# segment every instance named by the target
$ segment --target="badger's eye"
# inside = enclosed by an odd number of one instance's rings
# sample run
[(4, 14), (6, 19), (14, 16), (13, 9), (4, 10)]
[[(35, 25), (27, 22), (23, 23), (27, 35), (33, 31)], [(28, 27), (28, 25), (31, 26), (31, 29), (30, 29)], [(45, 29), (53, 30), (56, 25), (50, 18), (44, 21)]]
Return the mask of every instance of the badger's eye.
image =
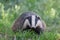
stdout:
[(40, 17), (36, 17), (39, 19), (40, 19)]
[(37, 18), (40, 19), (40, 17)]

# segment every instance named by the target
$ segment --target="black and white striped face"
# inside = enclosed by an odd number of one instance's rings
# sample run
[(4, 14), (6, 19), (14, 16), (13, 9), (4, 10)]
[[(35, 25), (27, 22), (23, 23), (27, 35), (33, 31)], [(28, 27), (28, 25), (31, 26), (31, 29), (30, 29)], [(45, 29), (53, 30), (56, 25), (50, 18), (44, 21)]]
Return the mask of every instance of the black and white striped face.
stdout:
[(42, 24), (40, 18), (34, 15), (27, 17), (25, 20), (23, 25), (25, 29), (28, 25), (30, 28), (34, 28), (38, 27), (42, 28)]

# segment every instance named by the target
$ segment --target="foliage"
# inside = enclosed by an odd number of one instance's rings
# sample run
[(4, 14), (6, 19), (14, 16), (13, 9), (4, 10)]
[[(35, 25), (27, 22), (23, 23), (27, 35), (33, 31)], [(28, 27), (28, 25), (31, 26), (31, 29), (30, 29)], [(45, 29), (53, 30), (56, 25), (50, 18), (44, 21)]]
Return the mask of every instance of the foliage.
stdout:
[[(23, 12), (26, 12), (26, 11), (32, 11), (35, 12), (40, 15), (43, 20), (46, 22), (46, 25), (47, 25), (47, 29), (46, 29), (46, 32), (38, 38), (38, 36), (36, 34), (34, 34), (35, 32), (31, 32), (31, 33), (25, 31), (25, 34), (23, 35), (23, 33), (18, 33), (16, 34), (17, 37), (26, 37), (27, 38), (26, 40), (28, 39), (27, 37), (31, 38), (32, 37), (32, 40), (39, 40), (40, 39), (40, 40), (59, 40), (60, 36), (58, 36), (58, 34), (60, 34), (60, 25), (59, 25), (60, 24), (60, 0), (0, 0), (0, 33), (2, 33), (2, 35), (8, 35), (10, 37), (11, 40), (13, 39), (11, 37), (13, 37), (14, 36), (14, 33), (12, 32), (11, 28), (16, 18), (18, 18), (18, 16), (20, 16)], [(9, 40), (4, 37), (4, 36), (0, 37), (0, 40)], [(50, 31), (52, 31), (50, 32)], [(20, 34), (22, 34), (20, 35)], [(32, 33), (33, 33), (33, 34)], [(32, 35), (31, 35), (32, 34)], [(56, 35), (57, 35), (57, 36)], [(22, 38), (21, 38), (22, 39)], [(24, 39), (24, 38), (23, 39)]]

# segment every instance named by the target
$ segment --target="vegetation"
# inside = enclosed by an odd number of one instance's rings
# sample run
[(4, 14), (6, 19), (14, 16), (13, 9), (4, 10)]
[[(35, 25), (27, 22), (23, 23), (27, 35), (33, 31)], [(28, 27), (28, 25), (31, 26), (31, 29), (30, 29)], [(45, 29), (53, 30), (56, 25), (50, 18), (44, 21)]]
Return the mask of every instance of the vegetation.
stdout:
[[(19, 40), (60, 40), (60, 0), (0, 0), (0, 40), (13, 40), (14, 36), (16, 36), (16, 39)], [(22, 14), (23, 12), (27, 12), (25, 11), (32, 11), (38, 13), (41, 17), (46, 23), (47, 27), (46, 26), (46, 30), (43, 34), (39, 35), (38, 35), (33, 31), (29, 32), (31, 31), (27, 31), (15, 33), (14, 34), (11, 28), (16, 18)]]

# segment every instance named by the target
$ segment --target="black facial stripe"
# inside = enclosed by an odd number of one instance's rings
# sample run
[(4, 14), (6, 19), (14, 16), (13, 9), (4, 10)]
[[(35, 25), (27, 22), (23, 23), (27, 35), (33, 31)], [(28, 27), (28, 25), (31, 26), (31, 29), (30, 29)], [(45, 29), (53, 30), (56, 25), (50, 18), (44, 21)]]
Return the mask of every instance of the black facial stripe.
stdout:
[(29, 20), (30, 25), (32, 25), (31, 20), (32, 20), (31, 17), (30, 15), (29, 17), (25, 18)]
[(40, 20), (40, 18), (36, 16), (34, 17), (36, 17), (35, 20), (35, 25), (36, 25), (38, 20)]
[(36, 15), (35, 18), (35, 26), (37, 24), (37, 20), (38, 20)]
[[(32, 25), (32, 16), (28, 16), (30, 17), (25, 18), (29, 20), (30, 25)], [(35, 17), (35, 25), (36, 25), (38, 20), (40, 20), (40, 18), (36, 16)]]

